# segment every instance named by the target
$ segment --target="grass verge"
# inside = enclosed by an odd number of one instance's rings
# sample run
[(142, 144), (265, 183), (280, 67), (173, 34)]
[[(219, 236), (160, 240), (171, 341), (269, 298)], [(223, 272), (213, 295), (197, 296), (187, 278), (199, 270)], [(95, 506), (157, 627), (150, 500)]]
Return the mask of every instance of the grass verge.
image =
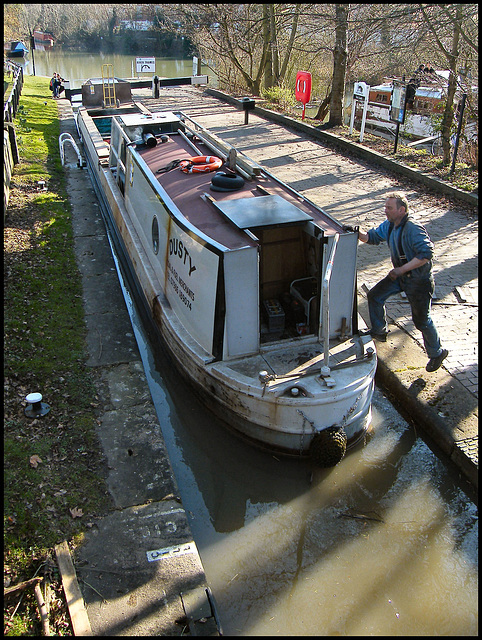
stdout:
[[(4, 581), (7, 587), (41, 574), (53, 584), (50, 612), (51, 631), (55, 635), (72, 635), (55, 562), (54, 546), (62, 541), (79, 542), (94, 516), (104, 513), (111, 506), (105, 483), (104, 466), (96, 434), (96, 416), (94, 372), (86, 367), (85, 332), (81, 282), (74, 255), (70, 205), (66, 189), (66, 179), (60, 160), (58, 140), (60, 129), (57, 105), (50, 95), (47, 78), (25, 77), (16, 125), (21, 163), (14, 168), (9, 202), (4, 225)], [(41, 635), (41, 626), (32, 589), (25, 589), (20, 607), (16, 608), (22, 592), (17, 592), (4, 599), (5, 635)], [(26, 394), (39, 391), (52, 410), (42, 418), (32, 419), (25, 416)], [(46, 181), (47, 191), (39, 191), (37, 181)]]

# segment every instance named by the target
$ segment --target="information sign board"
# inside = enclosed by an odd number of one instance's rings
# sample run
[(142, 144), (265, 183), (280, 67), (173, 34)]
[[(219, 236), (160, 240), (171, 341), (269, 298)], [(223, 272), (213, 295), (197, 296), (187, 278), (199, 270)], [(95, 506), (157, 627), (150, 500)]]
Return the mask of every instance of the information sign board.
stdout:
[(136, 72), (140, 73), (141, 72), (146, 72), (155, 73), (155, 57), (136, 57)]
[(364, 100), (368, 100), (369, 94), (369, 85), (364, 82), (355, 82), (353, 94), (355, 99), (363, 101)]
[(406, 84), (395, 81), (393, 81), (393, 87), (391, 99), (390, 120), (393, 122), (400, 124), (404, 124), (406, 107)]

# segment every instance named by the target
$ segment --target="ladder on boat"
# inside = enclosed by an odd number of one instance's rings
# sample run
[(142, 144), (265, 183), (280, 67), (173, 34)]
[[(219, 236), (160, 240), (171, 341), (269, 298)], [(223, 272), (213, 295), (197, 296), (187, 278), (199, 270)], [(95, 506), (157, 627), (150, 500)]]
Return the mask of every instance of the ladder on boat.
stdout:
[(116, 106), (115, 84), (113, 68), (113, 64), (103, 64), (102, 67), (103, 102), (103, 107)]

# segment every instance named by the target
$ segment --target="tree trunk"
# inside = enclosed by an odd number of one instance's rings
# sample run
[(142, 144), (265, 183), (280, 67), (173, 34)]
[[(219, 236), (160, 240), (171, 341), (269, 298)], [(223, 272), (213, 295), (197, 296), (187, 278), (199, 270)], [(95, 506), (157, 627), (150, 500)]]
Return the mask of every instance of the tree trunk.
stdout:
[[(436, 9), (441, 6), (444, 13), (448, 15), (450, 19), (449, 24), (453, 24), (453, 30), (451, 48), (450, 52), (446, 47), (441, 36), (439, 37), (440, 24), (437, 20), (438, 13), (433, 14), (429, 10), (430, 6), (419, 5), (423, 17), (439, 48), (447, 59), (449, 71), (449, 76), (446, 101), (441, 126), (441, 133), (443, 153), (443, 163), (446, 167), (451, 161), (451, 156), (450, 139), (452, 126), (454, 118), (454, 107), (453, 109), (457, 79), (457, 64), (460, 53), (459, 48), (459, 43), (462, 29), (463, 11), (464, 5), (456, 4), (456, 5), (432, 5)], [(445, 7), (455, 7), (455, 15), (451, 16), (447, 11)]]
[(298, 26), (299, 17), (301, 10), (301, 5), (297, 4), (294, 11), (289, 42), (286, 50), (283, 62), (281, 67), (280, 74), (280, 83), (284, 80), (286, 73), (289, 61), (290, 61), (297, 30)]
[(272, 68), (275, 83), (278, 84), (279, 82), (279, 56), (277, 38), (277, 34), (275, 14), (275, 9), (274, 4), (269, 4), (268, 7), (270, 19), (270, 27)]
[(347, 48), (348, 12), (349, 5), (344, 4), (335, 4), (335, 18), (336, 22), (335, 35), (334, 64), (332, 86), (330, 108), (330, 116), (328, 126), (331, 127), (338, 126), (343, 124), (343, 110), (347, 55), (348, 55)]
[(448, 166), (451, 162), (451, 146), (450, 144), (451, 130), (454, 119), (454, 101), (457, 84), (457, 62), (459, 53), (458, 48), (460, 37), (461, 22), (460, 24), (461, 15), (460, 4), (456, 10), (456, 14), (457, 20), (455, 21), (451, 52), (451, 56), (448, 56), (450, 73), (449, 74), (447, 94), (446, 102), (441, 127), (443, 155), (443, 162), (444, 166)]
[(264, 48), (267, 52), (266, 59), (266, 63), (264, 75), (264, 88), (267, 89), (274, 85), (271, 48), (270, 41), (270, 18), (267, 4), (263, 4), (263, 40)]
[(329, 105), (331, 101), (331, 90), (326, 97), (323, 100), (319, 107), (317, 112), (315, 116), (315, 120), (316, 119), (323, 121), (328, 111)]

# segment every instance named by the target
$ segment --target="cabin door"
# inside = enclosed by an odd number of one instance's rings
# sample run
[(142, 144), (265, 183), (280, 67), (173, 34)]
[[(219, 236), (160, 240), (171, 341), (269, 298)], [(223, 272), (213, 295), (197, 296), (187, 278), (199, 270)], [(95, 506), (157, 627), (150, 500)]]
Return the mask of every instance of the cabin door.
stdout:
[(256, 234), (260, 242), (260, 291), (261, 341), (264, 342), (318, 332), (320, 270), (322, 250), (321, 240), (307, 232), (307, 224), (281, 226), (270, 228), (256, 229)]
[[(350, 336), (353, 332), (353, 320), (355, 300), (357, 254), (358, 238), (357, 233), (339, 234), (334, 256), (333, 265), (329, 287), (329, 338), (339, 337), (342, 333)], [(323, 289), (323, 281), (334, 242), (334, 236), (329, 236), (327, 240), (322, 261), (323, 267), (322, 272), (321, 285)], [(319, 334), (322, 338), (323, 308), (324, 300), (321, 296), (319, 320)]]

